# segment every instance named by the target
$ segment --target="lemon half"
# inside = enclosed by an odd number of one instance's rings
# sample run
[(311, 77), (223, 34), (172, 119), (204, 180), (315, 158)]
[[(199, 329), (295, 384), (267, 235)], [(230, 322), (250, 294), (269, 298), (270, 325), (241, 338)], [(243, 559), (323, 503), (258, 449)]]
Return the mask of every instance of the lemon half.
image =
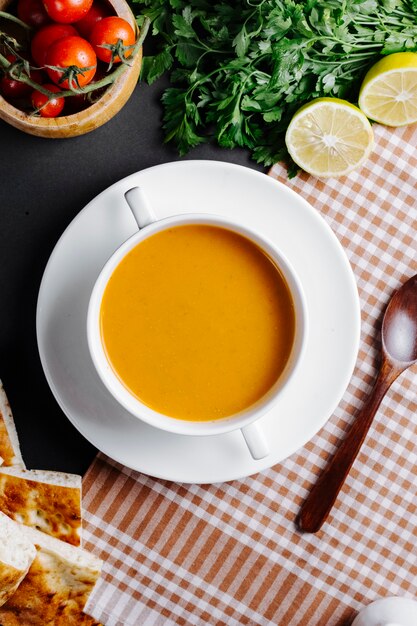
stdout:
[(358, 103), (360, 108), (369, 118), (382, 124), (395, 127), (417, 122), (417, 53), (409, 52), (392, 53), (383, 58), (373, 65), (365, 76), (360, 90)]
[(344, 100), (336, 98), (325, 97), (316, 99), (300, 108), (293, 117), (287, 129), (285, 140), (289, 153), (296, 164), (309, 173), (319, 177), (333, 177), (347, 174), (359, 166), (367, 159), (373, 148), (374, 141), (372, 128), (366, 116), (355, 106)]

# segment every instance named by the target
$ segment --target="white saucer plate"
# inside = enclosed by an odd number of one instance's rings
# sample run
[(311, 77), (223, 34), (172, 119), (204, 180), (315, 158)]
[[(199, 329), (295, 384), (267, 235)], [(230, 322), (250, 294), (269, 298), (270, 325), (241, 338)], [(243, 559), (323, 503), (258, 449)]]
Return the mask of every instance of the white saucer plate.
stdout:
[[(339, 403), (351, 377), (357, 357), (360, 333), (360, 308), (356, 285), (350, 265), (337, 238), (318, 212), (292, 190), (262, 173), (240, 166), (214, 161), (183, 161), (153, 167), (134, 174), (114, 184), (91, 201), (68, 226), (55, 247), (45, 270), (39, 293), (37, 313), (37, 338), (41, 360), (47, 380), (60, 407), (72, 423), (92, 444), (119, 463), (152, 476), (184, 483), (214, 483), (245, 477), (272, 466), (286, 458), (306, 443), (325, 423)], [(262, 417), (260, 421), (271, 447), (271, 454), (262, 460), (252, 460), (240, 431), (215, 436), (195, 437), (178, 435), (158, 430), (132, 416), (116, 403), (96, 373), (88, 349), (86, 335), (86, 317), (90, 293), (102, 266), (119, 245), (136, 231), (136, 222), (124, 199), (124, 192), (135, 186), (143, 186), (158, 217), (191, 212), (215, 213), (236, 219), (272, 240), (290, 260), (304, 287), (309, 318), (309, 337), (303, 361), (273, 410)]]

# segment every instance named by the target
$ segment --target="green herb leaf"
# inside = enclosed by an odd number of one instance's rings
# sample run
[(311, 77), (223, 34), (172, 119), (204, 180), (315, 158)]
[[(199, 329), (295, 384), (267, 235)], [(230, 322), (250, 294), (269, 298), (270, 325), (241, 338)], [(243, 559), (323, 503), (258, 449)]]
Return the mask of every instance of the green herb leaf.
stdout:
[(153, 56), (145, 56), (143, 60), (141, 77), (149, 84), (151, 84), (163, 75), (165, 71), (170, 69), (174, 60), (168, 48)]

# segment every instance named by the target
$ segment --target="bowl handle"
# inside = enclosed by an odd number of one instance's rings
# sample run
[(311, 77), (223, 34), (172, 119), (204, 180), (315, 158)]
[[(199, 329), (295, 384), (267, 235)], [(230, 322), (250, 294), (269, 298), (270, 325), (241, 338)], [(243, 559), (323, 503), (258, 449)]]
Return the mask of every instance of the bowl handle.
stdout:
[(269, 448), (263, 430), (256, 421), (240, 429), (244, 438), (252, 457), (256, 460), (266, 457), (269, 453)]
[(125, 192), (124, 196), (134, 216), (140, 230), (141, 229), (157, 220), (148, 198), (142, 188), (138, 187), (134, 187)]

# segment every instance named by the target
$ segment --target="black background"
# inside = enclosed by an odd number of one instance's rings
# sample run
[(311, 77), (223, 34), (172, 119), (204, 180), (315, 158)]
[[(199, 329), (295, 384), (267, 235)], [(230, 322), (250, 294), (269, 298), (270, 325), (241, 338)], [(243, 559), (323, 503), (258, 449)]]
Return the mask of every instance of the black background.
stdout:
[[(84, 136), (66, 139), (45, 139), (27, 135), (0, 120), (0, 374), (13, 411), (24, 459), (28, 468), (47, 469), (84, 473), (97, 451), (82, 437), (65, 417), (54, 398), (44, 376), (37, 349), (35, 322), (37, 296), (44, 268), (55, 244), (66, 227), (81, 209), (100, 192), (121, 178), (147, 167), (179, 159), (175, 147), (164, 144), (161, 128), (162, 109), (159, 100), (165, 83), (161, 80), (151, 86), (139, 84), (125, 107), (107, 124)], [(261, 170), (245, 151), (229, 151), (207, 144), (194, 149), (186, 158), (224, 160)]]

